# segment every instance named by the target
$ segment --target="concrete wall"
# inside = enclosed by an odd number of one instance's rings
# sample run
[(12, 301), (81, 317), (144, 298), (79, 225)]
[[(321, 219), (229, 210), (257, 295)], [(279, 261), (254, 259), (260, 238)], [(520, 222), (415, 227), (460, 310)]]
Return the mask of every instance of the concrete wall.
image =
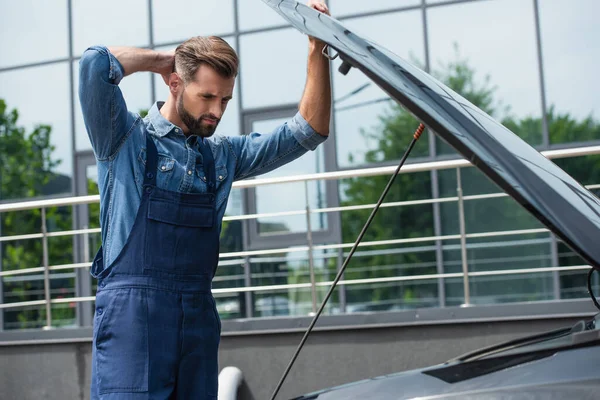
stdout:
[[(474, 349), (522, 336), (574, 324), (579, 318), (551, 318), (528, 321), (469, 322), (404, 326), (338, 328), (313, 332), (277, 398), (286, 399), (319, 389), (356, 380), (425, 366), (441, 362)], [(23, 344), (6, 342), (0, 346), (0, 400), (53, 399), (89, 399), (91, 344), (89, 339), (59, 339), (65, 343), (51, 343)], [(225, 332), (221, 342), (220, 367), (235, 366), (242, 370), (245, 378), (239, 399), (267, 400), (303, 335), (298, 331), (273, 333)]]

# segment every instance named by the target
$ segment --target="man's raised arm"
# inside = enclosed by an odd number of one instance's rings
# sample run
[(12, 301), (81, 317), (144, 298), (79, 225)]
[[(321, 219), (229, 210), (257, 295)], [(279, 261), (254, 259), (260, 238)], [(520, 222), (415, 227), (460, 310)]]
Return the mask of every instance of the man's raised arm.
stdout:
[(87, 49), (83, 54), (79, 63), (79, 97), (86, 129), (96, 156), (100, 161), (109, 158), (118, 150), (120, 143), (135, 121), (135, 117), (129, 113), (121, 91), (118, 85), (124, 76), (140, 71), (150, 71), (168, 75), (172, 71), (173, 59), (173, 54), (141, 49), (122, 47), (108, 48), (101, 46), (95, 46)]

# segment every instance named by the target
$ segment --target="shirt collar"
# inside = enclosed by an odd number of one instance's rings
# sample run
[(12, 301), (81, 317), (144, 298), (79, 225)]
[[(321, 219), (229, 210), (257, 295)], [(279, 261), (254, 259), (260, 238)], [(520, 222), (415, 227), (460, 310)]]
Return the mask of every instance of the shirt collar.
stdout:
[(153, 126), (158, 137), (163, 137), (177, 128), (177, 132), (183, 135), (183, 133), (180, 128), (173, 124), (165, 118), (164, 118), (160, 112), (160, 108), (164, 105), (164, 102), (160, 101), (155, 103), (150, 109), (148, 113), (148, 116)]

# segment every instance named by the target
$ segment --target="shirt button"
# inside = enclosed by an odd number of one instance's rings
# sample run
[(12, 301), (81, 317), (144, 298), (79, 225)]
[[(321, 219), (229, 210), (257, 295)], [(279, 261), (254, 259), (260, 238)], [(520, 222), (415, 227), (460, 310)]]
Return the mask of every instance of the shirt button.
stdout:
[(202, 180), (205, 181), (206, 181), (206, 177), (202, 177)]
[(189, 174), (187, 175), (192, 175), (192, 171), (190, 170), (189, 169), (187, 173)]
[(97, 310), (97, 314), (100, 315), (102, 315), (103, 311), (103, 310), (102, 308), (98, 308)]
[(164, 170), (162, 171), (166, 170), (166, 166), (163, 165), (161, 168), (161, 170)]
[(179, 128), (175, 128), (175, 132), (178, 133), (179, 133)]
[(223, 176), (221, 174), (218, 178), (219, 180), (223, 180)]

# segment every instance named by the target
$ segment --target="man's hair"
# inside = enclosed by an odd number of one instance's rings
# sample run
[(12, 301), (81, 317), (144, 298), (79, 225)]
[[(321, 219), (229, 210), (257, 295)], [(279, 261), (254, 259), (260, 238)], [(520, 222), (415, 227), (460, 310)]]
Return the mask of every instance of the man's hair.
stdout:
[(226, 41), (219, 37), (215, 36), (206, 37), (198, 36), (189, 39), (177, 47), (175, 51), (175, 70), (186, 84), (192, 81), (197, 71), (201, 64), (205, 64), (209, 66), (222, 76), (226, 78), (237, 77), (238, 72), (239, 60), (235, 51)]

